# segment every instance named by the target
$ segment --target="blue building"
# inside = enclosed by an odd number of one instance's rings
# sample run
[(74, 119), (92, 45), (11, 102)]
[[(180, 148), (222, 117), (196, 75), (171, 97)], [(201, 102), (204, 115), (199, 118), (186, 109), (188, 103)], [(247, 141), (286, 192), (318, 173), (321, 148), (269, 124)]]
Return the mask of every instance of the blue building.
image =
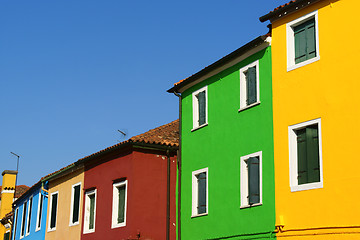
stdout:
[(46, 219), (48, 199), (48, 195), (47, 192), (48, 186), (40, 181), (39, 181), (13, 203), (14, 213), (14, 224), (12, 230), (13, 232), (11, 240), (17, 240), (24, 239), (28, 240), (37, 239), (45, 239)]

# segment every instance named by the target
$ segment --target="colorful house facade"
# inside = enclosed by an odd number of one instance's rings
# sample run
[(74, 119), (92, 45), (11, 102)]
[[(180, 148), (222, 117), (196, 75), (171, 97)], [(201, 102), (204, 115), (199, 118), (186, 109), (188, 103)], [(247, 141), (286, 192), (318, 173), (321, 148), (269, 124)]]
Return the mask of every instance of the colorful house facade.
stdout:
[(275, 206), (273, 142), (272, 102), (271, 79), (271, 38), (269, 34), (257, 38), (195, 74), (177, 83), (168, 92), (180, 95), (181, 127), (181, 159), (180, 199), (179, 239), (272, 239), (275, 222)]
[[(3, 178), (3, 182), (1, 191), (0, 214), (0, 219), (3, 219), (6, 215), (8, 213), (12, 211), (12, 204), (14, 199), (15, 187), (16, 183), (17, 171), (4, 170), (2, 174)], [(6, 225), (0, 224), (0, 238), (4, 238), (9, 239), (10, 232), (11, 228)]]
[(82, 210), (84, 171), (83, 164), (79, 164), (79, 160), (64, 168), (49, 175), (43, 178), (43, 181), (48, 182), (49, 187), (48, 192), (49, 197), (48, 200), (47, 222), (45, 238), (47, 240), (60, 240), (64, 239), (79, 240), (81, 236), (82, 216), (83, 208)]
[(39, 181), (28, 190), (20, 197), (13, 203), (14, 213), (13, 227), (12, 240), (27, 239), (25, 240), (41, 239), (45, 239), (46, 218), (47, 202), (47, 185), (40, 181)]
[(355, 18), (360, 3), (355, 0), (296, 0), (277, 8), (259, 19), (264, 22), (270, 20), (272, 25), (272, 51), (274, 140), (276, 216), (277, 236), (291, 240), (312, 239), (360, 239), (360, 207), (357, 203), (359, 192), (353, 191), (360, 183), (360, 176), (358, 172), (360, 162), (355, 152), (358, 144), (360, 113), (357, 96), (360, 83), (357, 70), (358, 66), (357, 58), (360, 51), (360, 46), (351, 40), (359, 36)]
[(154, 129), (91, 155), (80, 160), (85, 165), (84, 178), (83, 222), (81, 240), (101, 239), (176, 239), (176, 187), (178, 138), (179, 140), (178, 120)]

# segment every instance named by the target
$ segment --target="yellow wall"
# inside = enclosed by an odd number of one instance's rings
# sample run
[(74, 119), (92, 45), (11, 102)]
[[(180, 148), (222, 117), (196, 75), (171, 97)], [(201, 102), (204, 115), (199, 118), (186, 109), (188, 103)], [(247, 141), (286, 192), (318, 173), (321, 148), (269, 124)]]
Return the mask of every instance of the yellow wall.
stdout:
[[(358, 41), (360, 36), (357, 19), (360, 0), (343, 0), (335, 1), (323, 0), (316, 4), (274, 22), (272, 38), (274, 140), (276, 196), (276, 208), (277, 224), (285, 224), (284, 232), (276, 234), (279, 238), (292, 235), (284, 239), (360, 239), (360, 190), (360, 158), (357, 152), (359, 143), (360, 129), (360, 104), (358, 99), (360, 87), (359, 68), (360, 45)], [(322, 130), (323, 179), (323, 188), (296, 192), (290, 192), (289, 173), (289, 157), (288, 126), (314, 119), (321, 118)], [(318, 9), (319, 41), (320, 60), (294, 70), (287, 72), (286, 51), (286, 23), (298, 18), (317, 9)], [(291, 231), (291, 229), (322, 228), (321, 230)], [(304, 234), (310, 234), (310, 237), (298, 237)]]
[[(12, 205), (14, 197), (15, 184), (16, 180), (17, 172), (15, 171), (11, 171), (5, 170), (2, 174), (3, 177), (2, 184), (1, 202), (0, 207), (0, 219), (1, 219), (8, 213), (12, 211)], [(6, 231), (5, 227), (1, 224), (0, 225), (0, 239), (3, 239), (4, 234)], [(9, 189), (10, 192), (7, 192), (8, 187)]]
[[(45, 237), (46, 240), (61, 240), (68, 239), (75, 240), (80, 239), (81, 236), (82, 212), (83, 191), (82, 193), (83, 186), (84, 174), (83, 169), (82, 169), (76, 171), (58, 179), (49, 182), (49, 198), (47, 216), (47, 225)], [(79, 224), (74, 226), (69, 226), (70, 224), (71, 199), (72, 193), (72, 185), (79, 183), (81, 181), (80, 205)], [(51, 193), (55, 192), (58, 191), (58, 204), (57, 213), (56, 230), (48, 232), (49, 219), (50, 203), (50, 199)]]

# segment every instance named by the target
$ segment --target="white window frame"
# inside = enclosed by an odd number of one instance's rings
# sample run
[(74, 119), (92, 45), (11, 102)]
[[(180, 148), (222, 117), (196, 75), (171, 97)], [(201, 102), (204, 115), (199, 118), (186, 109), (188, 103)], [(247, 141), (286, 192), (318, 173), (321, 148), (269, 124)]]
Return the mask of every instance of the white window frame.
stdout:
[[(87, 191), (85, 194), (85, 200), (84, 219), (84, 229), (83, 233), (86, 234), (95, 232), (96, 218), (96, 214), (97, 196), (97, 189), (93, 189), (95, 190)], [(90, 200), (89, 196), (94, 194), (95, 195), (94, 212), (94, 227), (93, 229), (89, 229), (90, 211)]]
[[(314, 62), (320, 60), (319, 43), (319, 38), (318, 17), (318, 12), (317, 10), (315, 11), (307, 14), (286, 24), (287, 47), (287, 72)], [(295, 27), (311, 19), (313, 18), (315, 19), (315, 23), (316, 53), (316, 57), (307, 60), (299, 63), (297, 65), (295, 62), (295, 48), (294, 27)]]
[[(258, 206), (262, 205), (262, 151), (260, 151), (240, 157), (240, 208), (246, 208), (251, 207)], [(249, 201), (248, 197), (249, 193), (248, 184), (248, 169), (247, 160), (252, 157), (259, 157), (259, 173), (260, 193), (260, 202), (255, 204), (249, 205)]]
[[(74, 226), (79, 224), (80, 220), (80, 214), (81, 198), (82, 195), (81, 190), (81, 182), (75, 184), (73, 184), (71, 190), (72, 188), (71, 200), (70, 205), (71, 203), (70, 210), (70, 217), (69, 226)], [(78, 221), (74, 223), (73, 222), (73, 216), (74, 206), (75, 189), (76, 186), (80, 186), (79, 204), (79, 212)]]
[(16, 234), (17, 229), (18, 231), (17, 227), (18, 219), (18, 214), (19, 208), (16, 208), (14, 218), (14, 226), (13, 224), (14, 228), (13, 235), (12, 238), (11, 236), (12, 240), (15, 240)]
[[(208, 190), (209, 182), (208, 167), (206, 168), (200, 169), (192, 172), (192, 216), (190, 217), (196, 217), (201, 216), (208, 215), (209, 211), (209, 204), (208, 197), (209, 193)], [(204, 172), (206, 172), (206, 212), (201, 214), (198, 214), (197, 210), (198, 204), (198, 180), (196, 176)]]
[[(29, 201), (24, 201), (22, 207), (23, 205), (22, 210), (23, 210), (21, 216), (20, 234), (20, 239), (24, 238), (24, 237), (26, 233), (26, 216), (24, 219), (24, 215), (27, 214), (28, 202)], [(24, 226), (24, 235), (22, 232)], [(24, 206), (26, 202), (26, 209)]]
[[(312, 120), (293, 125), (288, 127), (289, 147), (289, 160), (290, 184), (291, 192), (321, 188), (323, 188), (323, 172), (322, 149), (322, 139), (321, 122), (321, 118)], [(299, 185), (297, 177), (298, 176), (297, 151), (297, 137), (296, 130), (304, 128), (311, 125), (315, 125), (316, 123), (318, 126), (318, 132), (319, 152), (319, 156), (320, 178), (320, 182), (308, 183)]]
[[(35, 232), (39, 231), (41, 228), (41, 219), (39, 219), (43, 216), (40, 216), (40, 208), (43, 208), (44, 203), (44, 199), (40, 189), (39, 194), (38, 206), (37, 213), (37, 218), (36, 223)], [(43, 202), (42, 203), (42, 207), (40, 204), (41, 200), (41, 198)], [(41, 212), (41, 215), (43, 215), (43, 209)], [(40, 227), (39, 225), (40, 222)]]
[[(27, 206), (27, 210), (26, 225), (25, 236), (28, 236), (30, 234), (31, 222), (32, 209), (33, 201), (33, 196), (32, 194), (29, 198)], [(31, 214), (30, 216), (30, 212), (31, 210)]]
[[(244, 109), (250, 108), (259, 104), (260, 104), (260, 92), (259, 69), (259, 60), (257, 60), (241, 68), (239, 72), (240, 72), (240, 107), (239, 111), (246, 110)], [(246, 101), (247, 93), (246, 74), (246, 71), (250, 68), (255, 66), (256, 68), (256, 80), (257, 94), (257, 98), (256, 102), (251, 104), (247, 105)]]
[[(51, 192), (50, 199), (50, 206), (49, 211), (48, 228), (48, 232), (55, 231), (56, 229), (58, 213), (57, 210), (58, 212), (59, 198), (59, 192), (57, 191), (52, 193)], [(57, 201), (56, 212), (55, 227), (53, 228), (51, 228), (52, 209), (53, 201), (53, 195), (56, 195), (57, 193)]]
[[(116, 183), (113, 184), (113, 194), (112, 213), (112, 227), (110, 228), (115, 228), (122, 227), (126, 226), (126, 222), (127, 204), (127, 197), (128, 185), (128, 181), (126, 180), (124, 181), (123, 181)], [(124, 209), (124, 222), (120, 223), (117, 223), (118, 213), (118, 204), (119, 200), (118, 193), (118, 187), (123, 186), (125, 185), (125, 202)]]
[[(192, 93), (193, 119), (193, 127), (192, 131), (193, 131), (208, 125), (208, 93), (207, 86), (205, 86)], [(205, 123), (201, 125), (199, 125), (199, 114), (198, 99), (196, 96), (201, 92), (202, 92), (205, 91), (205, 96), (206, 112)]]

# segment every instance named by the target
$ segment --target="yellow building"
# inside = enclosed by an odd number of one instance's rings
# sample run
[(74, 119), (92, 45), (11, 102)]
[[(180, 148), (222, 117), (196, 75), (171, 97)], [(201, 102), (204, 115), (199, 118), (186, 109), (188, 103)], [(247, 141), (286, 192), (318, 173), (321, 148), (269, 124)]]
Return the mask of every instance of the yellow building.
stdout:
[(272, 24), (272, 56), (273, 90), (274, 146), (276, 213), (277, 237), (287, 239), (360, 239), (360, 192), (357, 188), (360, 184), (360, 158), (355, 151), (358, 147), (360, 131), (360, 109), (357, 97), (360, 86), (357, 58), (360, 54), (360, 45), (356, 43), (360, 35), (356, 18), (360, 4), (359, 0), (296, 0), (277, 8), (260, 18), (262, 22), (270, 20)]
[[(0, 219), (4, 218), (6, 214), (12, 211), (12, 204), (14, 199), (15, 187), (16, 181), (17, 171), (5, 170), (2, 174), (3, 178), (2, 183), (1, 193), (0, 212)], [(6, 225), (0, 224), (0, 239), (7, 238), (10, 233), (11, 230), (10, 225), (4, 224)]]
[(73, 163), (67, 167), (49, 175), (43, 179), (44, 182), (49, 181), (49, 187), (47, 219), (45, 238), (47, 240), (65, 240), (63, 239), (79, 240), (81, 237), (82, 215), (82, 211), (84, 171), (82, 164)]

